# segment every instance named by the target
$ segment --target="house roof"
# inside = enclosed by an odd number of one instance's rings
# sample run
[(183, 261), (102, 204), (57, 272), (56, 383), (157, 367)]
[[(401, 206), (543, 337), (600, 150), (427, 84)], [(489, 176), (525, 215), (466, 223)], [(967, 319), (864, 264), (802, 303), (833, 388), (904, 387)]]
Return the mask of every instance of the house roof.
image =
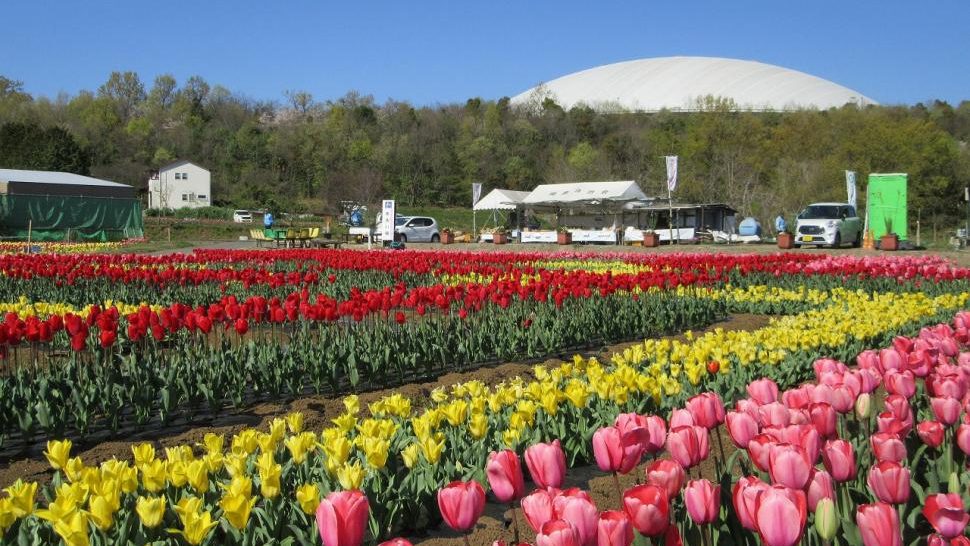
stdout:
[(201, 166), (190, 161), (186, 160), (178, 160), (162, 166), (158, 170), (159, 172), (166, 171), (188, 164), (190, 164), (208, 172), (208, 170)]
[(605, 203), (618, 203), (634, 201), (649, 201), (648, 197), (644, 194), (635, 181), (612, 181), (608, 182), (580, 182), (539, 185), (521, 202), (526, 205), (532, 204), (537, 205), (581, 204), (597, 205)]
[(66, 172), (43, 171), (11, 169), (0, 169), (0, 182), (11, 182), (45, 184), (88, 186), (118, 187), (131, 188), (129, 185)]
[(510, 190), (504, 189), (494, 189), (474, 205), (474, 210), (511, 210), (516, 208), (517, 204), (521, 203), (531, 192)]

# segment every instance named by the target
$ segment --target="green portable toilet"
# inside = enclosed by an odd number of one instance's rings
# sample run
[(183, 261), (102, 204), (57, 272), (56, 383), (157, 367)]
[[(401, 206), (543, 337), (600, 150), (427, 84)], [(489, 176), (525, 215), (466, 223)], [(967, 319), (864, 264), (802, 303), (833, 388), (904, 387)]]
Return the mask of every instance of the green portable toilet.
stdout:
[(868, 227), (876, 240), (888, 233), (888, 228), (898, 236), (900, 240), (906, 240), (908, 227), (907, 204), (907, 183), (908, 175), (904, 173), (893, 173), (889, 174), (871, 173), (868, 178), (867, 197), (867, 205)]

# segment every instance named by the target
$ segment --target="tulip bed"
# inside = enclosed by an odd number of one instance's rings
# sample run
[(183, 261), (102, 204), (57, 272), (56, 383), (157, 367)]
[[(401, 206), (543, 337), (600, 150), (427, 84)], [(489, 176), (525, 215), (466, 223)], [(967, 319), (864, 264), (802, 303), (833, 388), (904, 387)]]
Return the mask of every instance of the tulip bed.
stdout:
[[(318, 532), (328, 546), (355, 546), (444, 522), (463, 530), (469, 516), (453, 507), (475, 506), (483, 483), (502, 501), (502, 485), (493, 481), (492, 459), (524, 453), (533, 479), (554, 509), (548, 522), (527, 516), (543, 542), (554, 534), (567, 546), (593, 546), (597, 532), (577, 527), (572, 513), (608, 520), (618, 541), (631, 525), (647, 536), (680, 534), (713, 543), (786, 543), (765, 525), (752, 528), (730, 501), (731, 480), (742, 474), (787, 487), (757, 487), (748, 495), (772, 516), (817, 522), (805, 507), (813, 494), (809, 485), (778, 481), (779, 468), (795, 468), (801, 448), (813, 483), (822, 480), (817, 454), (829, 452), (823, 439), (851, 444), (863, 464), (869, 430), (899, 435), (913, 480), (911, 504), (952, 486), (965, 494), (970, 477), (960, 463), (930, 475), (950, 458), (916, 446), (912, 433), (871, 412), (851, 413), (859, 399), (877, 405), (896, 373), (928, 378), (941, 369), (964, 385), (957, 416), (959, 420), (970, 361), (959, 357), (970, 316), (959, 313), (952, 326), (920, 329), (947, 320), (967, 305), (967, 273), (935, 259), (880, 260), (810, 256), (613, 255), (596, 260), (586, 255), (341, 252), (337, 251), (213, 252), (170, 258), (122, 256), (0, 259), (0, 298), (11, 303), (1, 329), (9, 370), (0, 383), (3, 432), (60, 436), (121, 416), (142, 423), (250, 403), (254, 396), (293, 397), (310, 390), (332, 394), (354, 388), (393, 385), (490, 360), (549, 354), (587, 341), (651, 337), (604, 362), (579, 357), (554, 368), (536, 367), (532, 382), (516, 378), (495, 386), (473, 381), (432, 393), (425, 407), (397, 394), (362, 408), (354, 395), (345, 399), (346, 411), (322, 431), (304, 430), (299, 413), (275, 420), (267, 431), (248, 429), (230, 438), (208, 435), (202, 445), (171, 448), (160, 458), (151, 444), (132, 445), (133, 460), (90, 466), (71, 454), (71, 441), (49, 441), (46, 454), (56, 474), (49, 485), (15, 483), (0, 499), (1, 543), (136, 544), (153, 543), (225, 544), (314, 543)], [(645, 456), (668, 448), (665, 473), (687, 472), (711, 453), (708, 432), (726, 419), (731, 436), (750, 453), (716, 457), (717, 483), (696, 482), (683, 493), (638, 489), (623, 513), (602, 514), (586, 505), (562, 513), (559, 487), (536, 466), (547, 459), (575, 465), (595, 461), (609, 471), (631, 471)], [(842, 542), (861, 544), (867, 533), (854, 508), (870, 500), (863, 481), (837, 480), (828, 468)], [(781, 315), (759, 331), (687, 334), (682, 341), (651, 339), (659, 334), (704, 325), (731, 311)], [(908, 397), (885, 398), (886, 410), (903, 423), (902, 401), (921, 419), (928, 417), (922, 380)], [(928, 520), (904, 505), (900, 524), (908, 539), (929, 535)], [(777, 403), (753, 398), (751, 383), (790, 389)], [(705, 516), (676, 499), (705, 496)], [(799, 528), (797, 538), (819, 541), (824, 534)], [(607, 435), (622, 448), (603, 458)], [(443, 495), (441, 489), (456, 478), (466, 484)], [(114, 288), (121, 304), (99, 305)], [(720, 400), (738, 401), (727, 417)], [(32, 304), (30, 295), (43, 293), (46, 305)], [(658, 507), (644, 517), (636, 503)], [(959, 434), (947, 433), (950, 455)], [(734, 437), (742, 425), (752, 438)], [(815, 423), (821, 411), (830, 430)], [(891, 347), (874, 357), (867, 349)]]

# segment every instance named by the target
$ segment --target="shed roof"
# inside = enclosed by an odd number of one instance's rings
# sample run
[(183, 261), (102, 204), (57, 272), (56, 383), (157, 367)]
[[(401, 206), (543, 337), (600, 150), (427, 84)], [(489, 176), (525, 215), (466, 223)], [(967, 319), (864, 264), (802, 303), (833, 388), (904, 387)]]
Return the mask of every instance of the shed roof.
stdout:
[(635, 181), (612, 181), (608, 182), (579, 182), (539, 185), (528, 196), (523, 199), (522, 203), (528, 205), (585, 204), (596, 205), (604, 203), (618, 203), (634, 201), (648, 201), (649, 199), (643, 192)]
[(531, 192), (519, 191), (495, 188), (474, 205), (474, 210), (511, 210), (516, 208), (517, 204), (521, 203)]
[(190, 164), (208, 172), (208, 170), (201, 166), (195, 163), (188, 160), (177, 160), (171, 163), (161, 166), (158, 172), (165, 171), (185, 165)]
[(0, 182), (12, 182), (42, 184), (117, 187), (132, 188), (129, 185), (66, 172), (45, 171), (10, 169), (0, 169)]

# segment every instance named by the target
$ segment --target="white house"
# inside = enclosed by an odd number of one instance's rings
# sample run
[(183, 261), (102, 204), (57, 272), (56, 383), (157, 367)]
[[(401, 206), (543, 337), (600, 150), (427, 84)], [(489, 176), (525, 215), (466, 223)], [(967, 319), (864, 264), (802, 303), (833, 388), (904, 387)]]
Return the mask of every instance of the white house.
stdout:
[(209, 171), (189, 161), (182, 160), (171, 163), (160, 168), (148, 181), (149, 209), (172, 208), (196, 208), (212, 205), (211, 186), (211, 179)]

